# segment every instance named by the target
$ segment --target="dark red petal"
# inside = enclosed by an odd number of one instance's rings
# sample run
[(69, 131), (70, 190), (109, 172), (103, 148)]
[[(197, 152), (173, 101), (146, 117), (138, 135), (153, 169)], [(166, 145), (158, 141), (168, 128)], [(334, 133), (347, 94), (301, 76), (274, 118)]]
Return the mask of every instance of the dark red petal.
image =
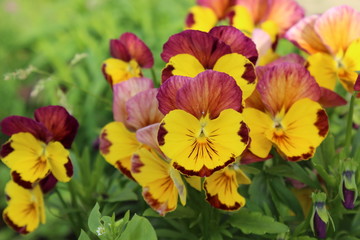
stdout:
[(211, 29), (209, 33), (210, 34), (215, 37), (226, 43), (226, 44), (230, 46), (232, 52), (234, 53), (238, 53), (246, 57), (247, 58), (255, 65), (258, 58), (258, 54), (255, 43), (249, 38), (246, 36), (239, 30), (234, 27), (230, 26), (219, 26)]
[(37, 109), (34, 114), (35, 116), (35, 120), (42, 123), (53, 135), (53, 140), (61, 142), (65, 148), (70, 148), (73, 141), (77, 132), (79, 124), (77, 120), (66, 111), (66, 109), (60, 106), (48, 106), (42, 107)]
[(53, 175), (53, 174), (50, 173), (50, 174), (39, 182), (42, 192), (45, 194), (51, 191), (56, 185), (58, 181), (57, 180)]
[(347, 104), (347, 101), (342, 97), (335, 92), (331, 90), (321, 87), (320, 88), (321, 92), (321, 96), (319, 100), (318, 101), (322, 106), (323, 107), (327, 108), (328, 107), (333, 107), (345, 105)]
[(151, 51), (145, 43), (139, 38), (135, 35), (135, 34), (127, 32), (129, 33), (125, 33), (120, 36), (120, 40), (126, 47), (129, 53), (131, 58), (136, 60), (137, 63), (143, 68), (150, 68), (152, 67), (154, 63), (154, 59)]
[(164, 44), (163, 48), (163, 52), (161, 54), (162, 59), (166, 62), (169, 62), (170, 58), (176, 55), (181, 54), (189, 54), (193, 56), (198, 59), (205, 69), (212, 69), (218, 59), (222, 56), (226, 54), (231, 53), (231, 48), (227, 44), (213, 36), (207, 33), (201, 31), (193, 30), (187, 30), (171, 36), (168, 41)]
[(22, 132), (26, 132), (30, 133), (36, 138), (45, 142), (47, 142), (49, 138), (51, 138), (52, 134), (46, 129), (46, 127), (30, 118), (19, 116), (10, 116), (3, 119), (0, 124), (2, 132), (6, 135), (10, 136), (17, 133)]
[(28, 189), (32, 189), (33, 187), (32, 183), (28, 181), (24, 181), (21, 177), (19, 173), (15, 171), (12, 171), (11, 173), (12, 179), (13, 181), (22, 187)]
[(110, 42), (110, 53), (112, 57), (123, 60), (123, 61), (128, 62), (131, 60), (131, 57), (124, 43), (122, 43), (120, 39), (111, 39)]
[(0, 152), (0, 158), (4, 158), (13, 151), (15, 150), (11, 147), (11, 141), (10, 141), (6, 142), (6, 143), (2, 145)]

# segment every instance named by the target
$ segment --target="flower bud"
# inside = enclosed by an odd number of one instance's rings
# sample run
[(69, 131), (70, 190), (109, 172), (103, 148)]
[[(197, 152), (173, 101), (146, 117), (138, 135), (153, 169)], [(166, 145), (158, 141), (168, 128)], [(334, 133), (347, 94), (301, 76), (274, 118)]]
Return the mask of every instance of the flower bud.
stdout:
[(329, 220), (332, 222), (332, 220), (326, 208), (326, 194), (322, 192), (318, 192), (320, 193), (314, 193), (312, 194), (313, 206), (313, 211), (310, 223), (311, 227), (312, 230), (315, 236), (319, 238), (326, 238), (327, 227)]
[(354, 204), (358, 195), (355, 176), (356, 176), (357, 164), (351, 159), (349, 160), (344, 161), (342, 168), (342, 173), (340, 187), (339, 192), (340, 190), (340, 194), (342, 201), (343, 206), (347, 209), (352, 209), (354, 208)]

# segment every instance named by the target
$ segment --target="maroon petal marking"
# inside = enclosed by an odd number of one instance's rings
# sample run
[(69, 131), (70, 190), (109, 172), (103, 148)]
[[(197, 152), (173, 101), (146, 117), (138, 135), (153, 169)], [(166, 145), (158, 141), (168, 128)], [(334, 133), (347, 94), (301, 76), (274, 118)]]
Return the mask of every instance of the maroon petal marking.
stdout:
[(186, 83), (193, 80), (189, 77), (179, 76), (173, 76), (163, 83), (160, 87), (158, 93), (156, 97), (159, 103), (159, 109), (164, 115), (168, 113), (172, 110), (177, 109), (178, 107), (176, 103), (176, 96), (179, 89), (183, 87), (185, 83)]
[(244, 35), (241, 31), (234, 27), (230, 26), (219, 26), (211, 29), (209, 33), (210, 34), (215, 37), (226, 43), (226, 44), (230, 46), (232, 52), (241, 54), (247, 58), (255, 65), (258, 58), (258, 54), (255, 43), (248, 37)]
[(110, 42), (110, 53), (112, 57), (123, 60), (123, 61), (128, 62), (131, 60), (131, 57), (128, 51), (126, 46), (122, 43), (120, 39), (111, 39)]
[(3, 218), (5, 223), (17, 232), (21, 234), (25, 234), (30, 233), (27, 230), (26, 225), (24, 226), (19, 226), (14, 223), (9, 217), (7, 214), (3, 214)]
[[(217, 194), (213, 196), (208, 193), (206, 193), (206, 201), (208, 201), (213, 207), (224, 210), (229, 211), (233, 211), (237, 210), (241, 207), (243, 207), (237, 202), (235, 202), (235, 205), (231, 206), (229, 206), (220, 202), (218, 195), (219, 194)], [(205, 186), (204, 187), (205, 189)]]
[(165, 143), (165, 136), (168, 132), (164, 126), (165, 124), (163, 121), (160, 125), (158, 132), (157, 138), (159, 146), (163, 146)]
[(13, 151), (15, 150), (11, 147), (11, 142), (13, 141), (9, 141), (7, 142), (6, 143), (2, 145), (0, 152), (0, 158), (4, 158)]
[(109, 149), (112, 144), (107, 138), (107, 131), (105, 130), (104, 129), (100, 136), (99, 141), (99, 148), (102, 154), (108, 154), (110, 152)]
[(12, 179), (13, 181), (24, 188), (28, 189), (32, 189), (33, 187), (32, 183), (28, 181), (26, 181), (22, 179), (20, 174), (17, 172), (16, 171), (12, 171), (11, 173)]
[(134, 173), (139, 173), (142, 171), (139, 169), (145, 165), (141, 162), (140, 157), (138, 154), (133, 154), (132, 158), (131, 159), (131, 172)]
[(75, 137), (79, 126), (78, 121), (66, 111), (66, 109), (60, 106), (48, 106), (42, 107), (37, 109), (34, 114), (36, 121), (40, 122), (51, 132), (53, 136), (53, 140), (61, 142), (65, 148), (70, 148)]
[(264, 161), (269, 159), (273, 157), (272, 156), (270, 153), (267, 157), (263, 158), (261, 158), (253, 154), (250, 150), (246, 149), (242, 154), (241, 156), (240, 163), (243, 164), (249, 164), (251, 163)]
[(175, 69), (173, 65), (169, 64), (162, 70), (162, 77), (161, 75), (162, 80), (162, 84), (163, 83), (168, 79), (173, 76), (172, 70), (173, 71)]
[(45, 142), (49, 141), (48, 140), (52, 135), (46, 128), (46, 127), (30, 118), (19, 116), (9, 116), (2, 120), (0, 124), (2, 132), (6, 135), (10, 136), (17, 133), (22, 132), (26, 132), (30, 133), (36, 138)]
[(136, 182), (136, 181), (133, 177), (131, 173), (131, 171), (124, 167), (121, 163), (121, 161), (117, 161), (115, 164), (117, 169), (123, 174), (129, 178), (130, 179)]
[(241, 143), (242, 141), (245, 145), (246, 144), (250, 143), (249, 133), (249, 129), (246, 124), (242, 121), (241, 124), (240, 128), (238, 132), (238, 134), (241, 138)]
[(331, 90), (326, 88), (320, 87), (321, 92), (321, 96), (319, 100), (318, 101), (322, 106), (323, 107), (327, 108), (328, 107), (333, 107), (345, 105), (347, 104), (347, 101), (342, 97), (335, 92)]
[(66, 170), (66, 173), (68, 177), (72, 177), (73, 175), (73, 166), (71, 161), (69, 157), (68, 160), (68, 162), (64, 165)]
[(205, 69), (212, 69), (218, 59), (222, 56), (226, 54), (231, 53), (231, 48), (225, 43), (216, 38), (208, 33), (196, 30), (187, 30), (171, 36), (168, 41), (164, 44), (163, 48), (163, 52), (161, 54), (162, 59), (167, 63), (170, 59), (172, 57), (179, 54), (189, 54), (193, 56), (198, 59)]
[(131, 58), (135, 59), (138, 64), (143, 68), (150, 68), (152, 67), (154, 63), (154, 59), (151, 51), (143, 41), (134, 34), (127, 32), (129, 33), (125, 33), (120, 36), (120, 40), (126, 47), (131, 57)]
[(280, 154), (284, 156), (287, 160), (295, 162), (295, 161), (306, 160), (310, 158), (314, 155), (315, 150), (314, 147), (310, 147), (308, 152), (306, 153), (304, 153), (298, 156), (285, 156), (285, 154), (281, 153)]
[(191, 28), (195, 23), (194, 14), (192, 13), (190, 13), (186, 16), (185, 25), (187, 28)]
[(186, 111), (199, 119), (209, 113), (210, 120), (219, 116), (220, 112), (226, 109), (233, 109), (240, 112), (242, 108), (241, 101), (242, 103), (242, 93), (235, 80), (227, 74), (210, 70), (206, 70), (196, 76), (193, 80), (186, 83), (178, 92), (176, 98), (176, 104), (178, 108)]
[(328, 118), (326, 113), (325, 110), (321, 109), (319, 109), (317, 113), (317, 121), (315, 122), (315, 126), (317, 127), (319, 132), (318, 133), (320, 136), (325, 137), (327, 135), (329, 128)]
[(53, 175), (51, 172), (50, 174), (43, 179), (39, 182), (42, 192), (45, 194), (51, 191), (56, 185), (58, 181), (57, 180)]

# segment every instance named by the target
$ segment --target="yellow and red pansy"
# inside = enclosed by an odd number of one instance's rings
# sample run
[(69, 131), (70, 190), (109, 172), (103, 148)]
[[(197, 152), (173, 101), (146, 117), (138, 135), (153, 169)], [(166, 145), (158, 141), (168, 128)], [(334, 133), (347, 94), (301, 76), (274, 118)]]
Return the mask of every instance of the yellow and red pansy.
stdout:
[(48, 106), (37, 109), (34, 114), (35, 120), (26, 117), (16, 116), (11, 116), (4, 119), (0, 123), (3, 133), (11, 137), (2, 147), (0, 152), (0, 156), (3, 162), (10, 168), (13, 181), (26, 188), (32, 188), (34, 184), (40, 182), (44, 192), (51, 190), (55, 185), (57, 181), (68, 182), (73, 174), (73, 168), (69, 156), (68, 148), (70, 148), (76, 134), (78, 127), (78, 121), (66, 111), (63, 107), (57, 106)]
[(202, 177), (209, 176), (214, 172), (223, 168), (236, 160), (234, 159), (243, 152), (249, 142), (248, 133), (248, 129), (243, 120), (242, 112), (242, 94), (234, 79), (227, 74), (210, 70), (198, 74), (195, 78), (177, 76), (173, 76), (163, 83), (157, 96), (159, 103), (159, 109), (165, 116), (161, 123), (158, 134), (158, 141), (160, 148), (165, 155), (172, 160), (172, 165), (182, 173), (188, 175), (193, 175)]
[(131, 171), (134, 178), (143, 188), (142, 194), (146, 202), (156, 211), (163, 216), (168, 212), (174, 211), (176, 209), (179, 196), (182, 205), (186, 205), (186, 187), (179, 172), (171, 166), (170, 162), (162, 155), (159, 155), (157, 152), (150, 148), (142, 147), (134, 154), (131, 161), (132, 165)]
[(313, 75), (320, 86), (334, 91), (338, 78), (344, 88), (349, 92), (353, 92), (357, 75), (356, 71), (360, 71), (360, 62), (358, 59), (360, 52), (360, 27), (358, 23), (360, 20), (360, 13), (349, 6), (343, 5), (329, 9), (321, 15), (315, 15), (304, 18), (289, 30), (286, 34), (286, 38), (292, 42), (310, 55), (307, 59), (309, 72)]
[(110, 40), (110, 53), (112, 57), (108, 59), (103, 63), (102, 68), (103, 73), (106, 79), (109, 83), (112, 86), (117, 83), (127, 80), (133, 77), (141, 77), (142, 73), (141, 68), (150, 68), (153, 66), (154, 62), (153, 56), (150, 50), (145, 43), (134, 34), (128, 32), (121, 35), (118, 39), (114, 39)]
[[(113, 102), (113, 107), (114, 121), (109, 123), (102, 128), (100, 135), (100, 152), (107, 162), (117, 168), (125, 175), (132, 179), (131, 170), (131, 156), (140, 148), (142, 144), (150, 144), (152, 139), (156, 142), (156, 138), (152, 136), (158, 127), (157, 123), (162, 120), (163, 115), (158, 109), (158, 103), (156, 97), (158, 89), (153, 88), (153, 83), (150, 79), (144, 78), (133, 78), (126, 81), (113, 85), (113, 91), (114, 95)], [(156, 146), (154, 143), (152, 146)]]
[(244, 117), (250, 129), (251, 144), (249, 150), (256, 155), (263, 158), (267, 156), (273, 145), (283, 157), (290, 161), (306, 160), (313, 156), (318, 145), (323, 141), (327, 134), (329, 128), (327, 115), (325, 111), (318, 102), (321, 96), (321, 92), (320, 88), (314, 79), (304, 67), (298, 64), (283, 63), (272, 66), (264, 67), (258, 67), (257, 71), (259, 78), (257, 89), (247, 102), (244, 111)]
[(10, 180), (6, 185), (5, 190), (8, 206), (4, 209), (3, 214), (3, 218), (5, 223), (16, 231), (22, 234), (26, 234), (32, 232), (37, 228), (40, 223), (45, 223), (45, 208), (44, 204), (43, 195), (40, 185), (36, 184), (32, 188), (28, 189), (22, 187)]
[(210, 176), (205, 179), (204, 184), (204, 189), (206, 193), (206, 200), (214, 207), (224, 210), (230, 211), (234, 211), (239, 209), (245, 205), (246, 201), (244, 197), (239, 194), (238, 188), (240, 184), (250, 184), (251, 180), (246, 176), (236, 164), (234, 164), (225, 168), (214, 173)]
[(170, 37), (168, 41), (164, 44), (161, 56), (163, 60), (167, 63), (162, 73), (162, 81), (164, 82), (170, 77), (176, 75), (190, 77), (194, 77), (198, 74), (208, 69), (226, 73), (235, 79), (236, 82), (243, 92), (243, 98), (246, 99), (252, 92), (255, 88), (256, 82), (256, 77), (254, 68), (257, 58), (257, 51), (254, 43), (240, 31), (230, 26), (221, 26), (211, 29), (209, 33), (193, 30), (187, 30)]

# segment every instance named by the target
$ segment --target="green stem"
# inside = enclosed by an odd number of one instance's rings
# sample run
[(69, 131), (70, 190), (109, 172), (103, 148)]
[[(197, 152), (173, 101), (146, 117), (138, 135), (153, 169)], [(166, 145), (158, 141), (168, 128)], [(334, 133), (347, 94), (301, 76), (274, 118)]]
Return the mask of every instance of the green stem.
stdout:
[(350, 103), (349, 106), (349, 111), (347, 117), (346, 133), (345, 144), (344, 149), (345, 157), (348, 157), (350, 152), (350, 148), (352, 132), (353, 114), (354, 110), (355, 94), (357, 93), (354, 93), (351, 97)]
[[(60, 201), (63, 206), (63, 207), (65, 210), (69, 209), (69, 207), (66, 203), (59, 190), (57, 189), (59, 188), (55, 188), (55, 192), (57, 195)], [(73, 218), (71, 213), (67, 213), (67, 217), (68, 217), (71, 223), (71, 227), (72, 227), (74, 232), (75, 232), (78, 230), (74, 227), (76, 226), (76, 222)]]
[(158, 84), (157, 78), (156, 75), (154, 68), (149, 69), (151, 70), (151, 72), (154, 83)]

